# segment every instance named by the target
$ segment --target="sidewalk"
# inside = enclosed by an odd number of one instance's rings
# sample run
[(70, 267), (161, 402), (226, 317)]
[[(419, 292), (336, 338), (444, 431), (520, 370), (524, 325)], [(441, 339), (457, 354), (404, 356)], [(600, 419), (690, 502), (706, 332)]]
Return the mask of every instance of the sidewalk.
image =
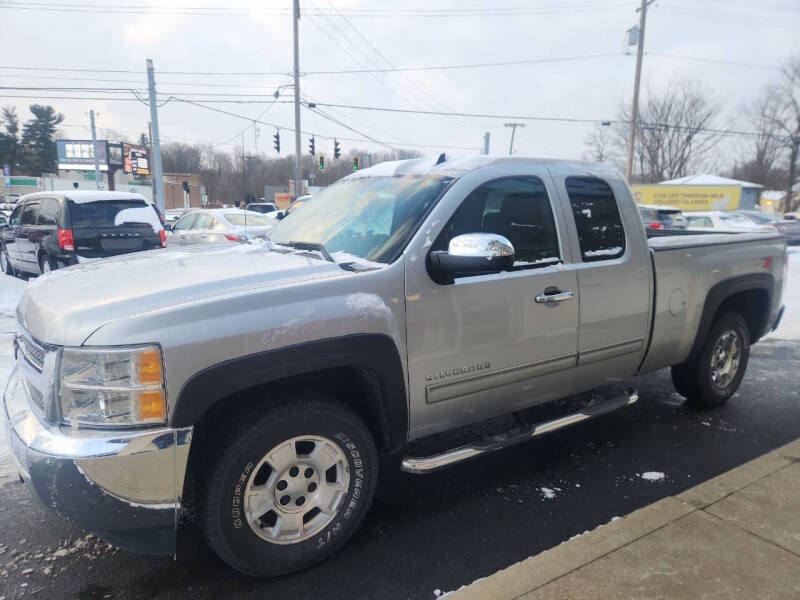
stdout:
[(453, 600), (519, 599), (678, 598), (800, 598), (800, 439), (673, 497), (668, 497), (618, 520), (519, 563), (448, 595)]

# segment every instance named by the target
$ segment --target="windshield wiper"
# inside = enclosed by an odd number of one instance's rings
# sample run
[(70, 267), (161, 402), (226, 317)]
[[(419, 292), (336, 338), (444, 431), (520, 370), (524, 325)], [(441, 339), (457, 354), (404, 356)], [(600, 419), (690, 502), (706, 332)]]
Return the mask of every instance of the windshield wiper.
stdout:
[(289, 241), (285, 242), (280, 242), (279, 245), (295, 248), (302, 250), (311, 250), (320, 252), (324, 259), (330, 262), (336, 263), (336, 262), (322, 243), (315, 242), (293, 241)]

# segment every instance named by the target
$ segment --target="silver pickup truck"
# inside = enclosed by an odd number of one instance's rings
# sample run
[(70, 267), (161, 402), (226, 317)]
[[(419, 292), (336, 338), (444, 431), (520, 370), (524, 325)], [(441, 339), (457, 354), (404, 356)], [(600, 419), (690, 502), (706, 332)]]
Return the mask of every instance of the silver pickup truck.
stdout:
[[(21, 475), (43, 502), (68, 519), (126, 550), (172, 555), (184, 515), (192, 514), (212, 549), (234, 569), (265, 577), (301, 568), (327, 557), (353, 534), (370, 505), (376, 485), (379, 453), (396, 456), (403, 471), (423, 474), (635, 403), (638, 394), (624, 382), (641, 373), (671, 366), (675, 387), (689, 402), (702, 407), (722, 404), (733, 395), (745, 374), (750, 345), (779, 324), (786, 263), (786, 239), (772, 234), (669, 235), (648, 239), (629, 188), (616, 170), (595, 163), (509, 158), (474, 157), (449, 160), (414, 159), (381, 164), (344, 178), (283, 219), (264, 242), (133, 254), (56, 271), (30, 283), (17, 308), (16, 367), (4, 392), (2, 416)], [(531, 411), (563, 404), (568, 410), (536, 422)], [(481, 423), (512, 419), (508, 430), (481, 432)], [(460, 442), (426, 452), (426, 440), (446, 440), (449, 433)], [(553, 400), (588, 397), (577, 405)]]

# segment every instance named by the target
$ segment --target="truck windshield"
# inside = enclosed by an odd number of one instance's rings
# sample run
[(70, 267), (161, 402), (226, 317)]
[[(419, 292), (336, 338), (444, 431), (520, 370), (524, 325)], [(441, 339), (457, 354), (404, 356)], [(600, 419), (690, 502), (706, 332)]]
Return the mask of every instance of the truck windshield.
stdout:
[(343, 180), (316, 194), (313, 199), (289, 214), (270, 232), (269, 238), (275, 243), (301, 242), (322, 243), (331, 254), (339, 252), (374, 262), (391, 262), (401, 252), (427, 213), (453, 179), (452, 177), (403, 175), (387, 177), (363, 177)]

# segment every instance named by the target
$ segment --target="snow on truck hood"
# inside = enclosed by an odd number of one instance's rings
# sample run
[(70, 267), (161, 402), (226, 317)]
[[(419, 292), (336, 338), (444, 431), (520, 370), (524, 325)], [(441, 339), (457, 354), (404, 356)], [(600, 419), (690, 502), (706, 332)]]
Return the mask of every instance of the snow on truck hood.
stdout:
[(227, 246), (201, 246), (196, 249), (157, 250), (124, 255), (95, 262), (85, 263), (52, 272), (31, 282), (20, 300), (17, 310), (18, 321), (37, 339), (50, 344), (78, 346), (101, 326), (116, 319), (214, 296), (255, 288), (290, 284), (311, 279), (347, 275), (346, 271), (336, 264), (312, 257), (307, 254), (273, 252), (264, 244), (238, 244)]

